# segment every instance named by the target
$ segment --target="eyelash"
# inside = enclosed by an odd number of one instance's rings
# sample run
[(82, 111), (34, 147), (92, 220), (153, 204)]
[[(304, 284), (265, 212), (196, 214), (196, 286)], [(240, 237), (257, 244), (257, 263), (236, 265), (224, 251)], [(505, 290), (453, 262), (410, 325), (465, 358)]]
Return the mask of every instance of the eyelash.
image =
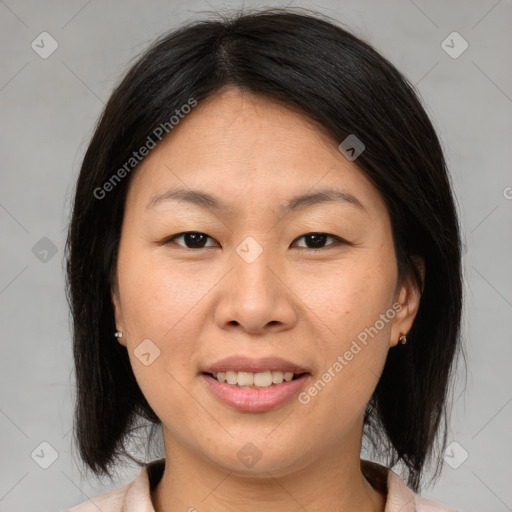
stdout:
[[(354, 245), (340, 237), (328, 233), (320, 232), (309, 232), (295, 239), (294, 242), (304, 237), (311, 235), (325, 235), (332, 238), (336, 241), (335, 242), (324, 247), (316, 248), (300, 247), (300, 249), (307, 249), (311, 251), (319, 251), (324, 250), (330, 247), (340, 245), (338, 244)], [(205, 233), (193, 231), (187, 231), (189, 232), (184, 232), (173, 235), (163, 240), (159, 245), (167, 245), (173, 243), (177, 243), (173, 241), (187, 234), (196, 234), (203, 235), (212, 240), (214, 239)], [(179, 244), (175, 244), (182, 248), (192, 250), (198, 250), (207, 248), (212, 246), (201, 247), (197, 248), (193, 248), (187, 247)]]

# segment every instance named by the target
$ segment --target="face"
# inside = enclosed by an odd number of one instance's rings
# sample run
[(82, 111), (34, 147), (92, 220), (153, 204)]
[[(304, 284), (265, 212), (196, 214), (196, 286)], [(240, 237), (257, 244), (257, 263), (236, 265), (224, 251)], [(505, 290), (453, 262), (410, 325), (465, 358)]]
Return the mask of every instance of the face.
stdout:
[[(270, 471), (275, 475), (290, 473), (330, 457), (359, 452), (363, 413), (379, 379), (388, 351), (411, 326), (419, 303), (419, 292), (407, 283), (399, 283), (390, 219), (382, 197), (361, 171), (338, 150), (337, 144), (302, 116), (267, 99), (228, 89), (201, 103), (175, 127), (168, 138), (150, 152), (134, 175), (127, 196), (118, 258), (117, 287), (113, 292), (117, 328), (124, 332), (119, 341), (126, 346), (136, 378), (145, 397), (162, 422), (166, 454), (185, 452), (237, 473)], [(299, 379), (265, 388), (236, 388), (228, 383), (221, 386), (203, 373), (230, 355), (248, 358), (258, 366), (256, 373), (277, 370), (280, 362), (257, 362), (262, 358), (280, 358), (306, 371)], [(209, 194), (217, 202), (199, 203), (166, 192), (177, 188)], [(296, 196), (315, 194), (330, 188), (343, 193), (291, 202)], [(240, 359), (232, 364), (247, 370), (249, 362)], [(253, 468), (247, 458), (259, 459)]]

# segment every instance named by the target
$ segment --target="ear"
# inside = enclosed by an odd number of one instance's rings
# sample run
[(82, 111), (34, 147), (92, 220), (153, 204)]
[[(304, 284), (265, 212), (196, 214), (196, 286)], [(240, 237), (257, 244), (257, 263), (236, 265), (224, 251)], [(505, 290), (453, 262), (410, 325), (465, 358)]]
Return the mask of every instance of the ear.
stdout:
[(117, 339), (120, 344), (126, 347), (126, 334), (124, 330), (124, 323), (118, 287), (116, 283), (113, 283), (111, 290), (111, 298), (114, 310), (115, 317), (115, 321), (116, 329), (122, 332), (124, 336)]
[(396, 309), (396, 314), (393, 320), (389, 345), (393, 347), (397, 345), (402, 334), (406, 334), (410, 331), (419, 308), (422, 293), (424, 288), (423, 284), (425, 279), (425, 265), (423, 260), (416, 258), (414, 262), (421, 276), (421, 290), (412, 277), (398, 287), (395, 297)]

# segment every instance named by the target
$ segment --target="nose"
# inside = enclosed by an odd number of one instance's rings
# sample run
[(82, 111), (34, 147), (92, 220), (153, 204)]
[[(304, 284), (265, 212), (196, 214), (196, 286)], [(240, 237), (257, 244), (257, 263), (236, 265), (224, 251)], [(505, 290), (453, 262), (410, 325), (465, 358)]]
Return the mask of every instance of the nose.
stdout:
[(223, 329), (239, 329), (251, 334), (259, 334), (274, 333), (290, 329), (297, 323), (298, 313), (297, 299), (292, 290), (293, 283), (287, 282), (286, 272), (282, 264), (271, 258), (270, 252), (264, 250), (255, 261), (249, 262), (245, 260), (235, 252), (231, 260), (232, 269), (221, 282), (218, 291), (220, 295), (215, 313), (215, 320), (218, 326)]

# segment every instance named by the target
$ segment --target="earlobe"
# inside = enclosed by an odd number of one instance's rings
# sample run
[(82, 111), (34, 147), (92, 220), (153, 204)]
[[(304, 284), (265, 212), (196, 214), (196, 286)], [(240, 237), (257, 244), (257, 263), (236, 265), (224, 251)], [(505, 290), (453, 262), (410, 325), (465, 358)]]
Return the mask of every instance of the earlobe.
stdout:
[[(394, 347), (400, 342), (404, 344), (409, 341), (407, 337), (419, 309), (422, 293), (418, 287), (414, 282), (409, 281), (400, 288), (397, 301), (400, 307), (396, 314), (391, 331), (390, 343), (390, 347)], [(423, 276), (424, 271), (421, 271)]]
[(120, 302), (117, 290), (113, 287), (111, 294), (111, 299), (114, 311), (115, 323), (117, 331), (113, 334), (118, 341), (121, 345), (126, 346), (126, 342), (122, 335), (124, 326), (122, 317), (121, 308)]

